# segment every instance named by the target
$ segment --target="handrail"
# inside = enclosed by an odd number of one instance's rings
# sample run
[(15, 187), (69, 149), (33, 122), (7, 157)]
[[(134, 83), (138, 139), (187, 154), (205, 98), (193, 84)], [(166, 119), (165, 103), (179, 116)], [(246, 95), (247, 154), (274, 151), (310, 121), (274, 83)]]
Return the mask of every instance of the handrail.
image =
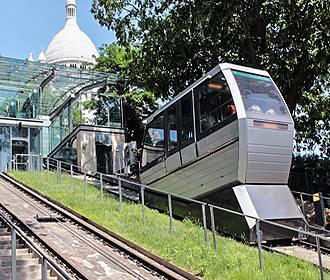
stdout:
[[(284, 225), (257, 217), (245, 214), (232, 210), (225, 208), (212, 204), (188, 198), (175, 194), (170, 193), (165, 191), (155, 189), (139, 183), (130, 181), (115, 175), (100, 173), (101, 172), (97, 172), (93, 175), (102, 175), (103, 177), (104, 178), (109, 177), (116, 180), (139, 186), (145, 190), (150, 190), (157, 193), (161, 194), (166, 195), (170, 194), (172, 197), (177, 198), (188, 201), (197, 203), (201, 205), (204, 205), (215, 208), (219, 210), (223, 211), (243, 217), (248, 218), (271, 225), (277, 226), (281, 228), (304, 234), (309, 235), (313, 237), (318, 237), (323, 240), (327, 241), (328, 239), (327, 238), (320, 235), (308, 232), (301, 229), (297, 229)], [(70, 166), (81, 168), (75, 165), (54, 159), (51, 159), (65, 164), (66, 164)]]
[(72, 279), (65, 271), (49, 258), (38, 248), (34, 245), (32, 240), (28, 237), (27, 238), (26, 234), (11, 221), (1, 213), (0, 214), (0, 218), (4, 220), (11, 228), (12, 230), (14, 229), (17, 234), (25, 241), (29, 244), (39, 256), (40, 257), (44, 258), (53, 268), (57, 272), (66, 279)]
[[(313, 197), (313, 194), (311, 194), (303, 192), (295, 191), (291, 191), (292, 193), (301, 194), (307, 196)], [(322, 195), (322, 198), (325, 199), (330, 200), (330, 197), (326, 197)]]

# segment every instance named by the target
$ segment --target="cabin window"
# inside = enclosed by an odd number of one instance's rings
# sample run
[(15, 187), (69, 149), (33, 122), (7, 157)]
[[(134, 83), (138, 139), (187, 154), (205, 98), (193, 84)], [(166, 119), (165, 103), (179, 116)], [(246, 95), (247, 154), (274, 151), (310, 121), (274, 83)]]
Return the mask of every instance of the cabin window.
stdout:
[(168, 151), (170, 151), (178, 147), (178, 139), (177, 114), (176, 106), (174, 104), (169, 110), (167, 116), (167, 127), (168, 141), (167, 146), (168, 144)]
[(282, 98), (280, 93), (273, 82), (269, 77), (248, 73), (237, 71), (232, 71), (238, 86), (243, 100), (244, 106), (248, 116), (259, 116), (265, 115), (277, 117), (280, 116), (284, 116), (288, 118), (289, 114), (284, 102)]
[(192, 98), (191, 94), (187, 94), (186, 96), (181, 99), (181, 109), (182, 123), (181, 136), (182, 144), (192, 139), (193, 139), (193, 133), (194, 129), (193, 124), (193, 117), (192, 102)]
[(201, 133), (202, 133), (217, 125), (236, 113), (236, 109), (234, 105), (230, 90), (224, 77), (221, 72), (214, 77), (202, 83), (195, 91), (197, 95), (198, 108), (199, 114), (199, 128)]
[(165, 140), (164, 125), (164, 117), (165, 116), (161, 115), (157, 117), (147, 126), (145, 137), (144, 140), (143, 151), (142, 162), (142, 166), (144, 166), (153, 161), (164, 155), (165, 149), (165, 143), (164, 138)]

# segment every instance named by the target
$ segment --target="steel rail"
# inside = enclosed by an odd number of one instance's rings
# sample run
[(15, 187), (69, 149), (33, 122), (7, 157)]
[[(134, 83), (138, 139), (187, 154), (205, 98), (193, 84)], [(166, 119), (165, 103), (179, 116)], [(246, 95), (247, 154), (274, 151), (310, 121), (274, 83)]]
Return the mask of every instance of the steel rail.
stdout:
[(0, 219), (2, 219), (10, 228), (15, 230), (16, 234), (24, 241), (25, 241), (32, 250), (41, 258), (45, 259), (47, 262), (55, 272), (61, 275), (64, 279), (68, 279), (68, 280), (72, 279), (60, 266), (56, 264), (53, 260), (46, 256), (46, 254), (40, 250), (28, 236), (16, 225), (0, 212)]
[[(133, 276), (137, 279), (143, 279), (147, 280), (148, 279), (140, 275), (134, 271), (127, 269), (123, 263), (115, 259), (103, 249), (99, 246), (93, 243), (86, 238), (80, 236), (80, 233), (72, 229), (68, 226), (62, 223), (59, 219), (55, 217), (55, 220), (60, 223), (58, 225), (72, 234), (78, 239), (86, 244), (91, 248), (95, 250), (106, 258), (112, 263), (116, 265), (129, 274)], [(6, 186), (11, 192), (18, 196), (27, 203), (34, 208), (40, 212), (46, 215), (50, 215), (51, 213), (49, 212), (54, 212), (54, 210), (44, 211), (45, 210), (40, 208), (42, 207), (36, 205), (33, 200), (31, 201), (13, 189)]]
[(71, 209), (55, 201), (26, 185), (18, 182), (7, 174), (0, 174), (0, 178), (1, 178), (11, 183), (17, 187), (25, 191), (35, 198), (41, 201), (49, 207), (60, 213), (65, 217), (72, 220), (83, 228), (93, 232), (94, 235), (97, 236), (106, 241), (113, 246), (118, 248), (153, 270), (156, 271), (167, 278), (173, 280), (179, 279), (200, 280), (198, 277), (176, 266), (135, 244), (130, 241), (123, 238), (117, 234), (99, 225)]

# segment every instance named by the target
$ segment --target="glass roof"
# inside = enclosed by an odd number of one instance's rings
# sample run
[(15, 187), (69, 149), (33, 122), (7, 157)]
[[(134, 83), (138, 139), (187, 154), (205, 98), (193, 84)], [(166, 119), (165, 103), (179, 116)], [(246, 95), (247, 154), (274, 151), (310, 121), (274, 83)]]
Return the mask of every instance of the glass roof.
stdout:
[[(118, 76), (114, 74), (103, 73), (84, 69), (73, 68), (61, 65), (49, 64), (45, 64), (37, 62), (31, 62), (24, 60), (9, 58), (0, 56), (0, 115), (10, 117), (14, 116), (14, 111), (18, 113), (15, 116), (19, 117), (20, 112), (23, 116), (29, 104), (35, 104), (38, 109), (44, 114), (48, 114), (57, 107), (61, 105), (70, 95), (75, 93), (87, 86), (104, 82), (108, 84), (116, 84)], [(39, 94), (42, 85), (43, 93), (41, 99), (39, 99)]]

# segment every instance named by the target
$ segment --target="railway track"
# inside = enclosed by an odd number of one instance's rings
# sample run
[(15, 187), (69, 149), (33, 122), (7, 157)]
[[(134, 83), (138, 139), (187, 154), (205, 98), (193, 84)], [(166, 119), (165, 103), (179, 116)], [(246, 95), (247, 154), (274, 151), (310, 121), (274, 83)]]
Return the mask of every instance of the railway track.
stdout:
[(80, 215), (61, 208), (58, 204), (49, 201), (25, 186), (16, 182), (6, 175), (0, 174), (0, 187), (2, 195), (0, 198), (0, 205), (3, 210), (14, 219), (17, 223), (21, 224), (25, 231), (32, 235), (63, 264), (79, 279), (156, 279), (198, 279), (198, 278), (158, 257), (148, 252), (134, 244), (101, 227), (90, 221)]

